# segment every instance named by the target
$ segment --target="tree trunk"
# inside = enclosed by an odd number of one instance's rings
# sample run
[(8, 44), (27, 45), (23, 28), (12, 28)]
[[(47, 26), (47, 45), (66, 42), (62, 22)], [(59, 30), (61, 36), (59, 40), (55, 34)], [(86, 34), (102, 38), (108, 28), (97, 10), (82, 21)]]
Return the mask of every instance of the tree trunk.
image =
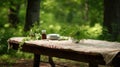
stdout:
[(10, 5), (9, 9), (8, 20), (11, 26), (16, 28), (18, 23), (19, 23), (19, 18), (18, 17), (20, 6), (21, 5), (13, 2), (15, 1), (10, 1)]
[(39, 19), (40, 7), (40, 0), (27, 0), (27, 4), (26, 17), (24, 29), (24, 31), (26, 31), (30, 30), (30, 29), (33, 25), (35, 22), (39, 23)]
[(88, 0), (85, 0), (85, 16), (84, 17), (87, 22), (88, 20), (88, 8), (89, 10), (88, 4)]
[(103, 24), (106, 29), (107, 29), (109, 34), (111, 34), (111, 38), (113, 41), (117, 40), (120, 33), (120, 0), (104, 0), (104, 23)]

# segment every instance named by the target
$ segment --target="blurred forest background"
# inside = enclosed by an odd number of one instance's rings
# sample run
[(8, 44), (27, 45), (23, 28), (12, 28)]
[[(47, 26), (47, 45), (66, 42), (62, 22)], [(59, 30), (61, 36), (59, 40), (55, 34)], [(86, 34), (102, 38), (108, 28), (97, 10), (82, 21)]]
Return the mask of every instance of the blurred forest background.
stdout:
[(8, 60), (15, 57), (19, 58), (23, 57), (28, 58), (32, 58), (34, 57), (30, 54), (25, 54), (21, 52), (19, 53), (13, 50), (12, 49), (8, 50), (7, 41), (10, 37), (27, 36), (32, 32), (33, 33), (39, 38), (41, 33), (41, 30), (45, 29), (47, 32), (47, 34), (52, 33), (57, 33), (63, 36), (69, 36), (73, 37), (77, 39), (96, 39), (103, 40), (116, 41), (120, 41), (120, 17), (120, 4), (119, 6), (120, 1), (108, 0), (40, 0), (35, 0), (37, 1), (31, 0), (0, 0), (0, 62), (13, 62), (16, 60)]

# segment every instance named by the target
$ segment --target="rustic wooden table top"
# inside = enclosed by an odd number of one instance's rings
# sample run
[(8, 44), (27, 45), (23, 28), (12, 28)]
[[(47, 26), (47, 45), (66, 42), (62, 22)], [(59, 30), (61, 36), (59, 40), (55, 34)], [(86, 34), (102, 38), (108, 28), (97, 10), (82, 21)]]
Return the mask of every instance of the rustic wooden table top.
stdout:
[[(87, 62), (91, 62), (91, 60), (95, 61), (96, 63), (103, 64), (107, 64), (111, 62), (112, 62), (113, 58), (116, 56), (120, 57), (118, 54), (119, 54), (120, 50), (120, 43), (114, 42), (103, 41), (97, 40), (86, 39), (79, 43), (74, 43), (73, 41), (69, 40), (33, 40), (25, 41), (23, 45), (22, 46), (22, 50), (25, 51), (34, 53), (39, 54), (41, 54), (53, 56), (63, 58), (70, 59), (74, 60)], [(9, 46), (15, 49), (18, 49), (19, 46), (18, 45), (23, 41), (24, 37), (13, 37), (8, 40)]]

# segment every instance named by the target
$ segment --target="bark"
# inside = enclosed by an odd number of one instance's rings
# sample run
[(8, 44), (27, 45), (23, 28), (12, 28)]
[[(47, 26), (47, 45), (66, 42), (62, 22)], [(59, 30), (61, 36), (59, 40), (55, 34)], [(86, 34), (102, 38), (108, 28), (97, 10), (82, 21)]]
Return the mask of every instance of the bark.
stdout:
[(18, 23), (19, 23), (19, 18), (18, 17), (20, 6), (20, 4), (17, 4), (12, 1), (10, 1), (10, 4), (8, 16), (8, 20), (11, 26), (16, 28)]
[(24, 31), (26, 31), (30, 30), (30, 29), (33, 25), (35, 22), (39, 23), (39, 19), (40, 7), (40, 0), (27, 0), (27, 4), (26, 17), (24, 29)]
[(88, 0), (85, 0), (85, 16), (84, 17), (87, 22), (88, 19), (88, 11), (89, 9), (88, 4)]
[(120, 33), (120, 3), (119, 5), (120, 1), (120, 0), (104, 0), (104, 23), (103, 24), (105, 28), (107, 28), (109, 34), (111, 34), (111, 38), (113, 41), (117, 40)]

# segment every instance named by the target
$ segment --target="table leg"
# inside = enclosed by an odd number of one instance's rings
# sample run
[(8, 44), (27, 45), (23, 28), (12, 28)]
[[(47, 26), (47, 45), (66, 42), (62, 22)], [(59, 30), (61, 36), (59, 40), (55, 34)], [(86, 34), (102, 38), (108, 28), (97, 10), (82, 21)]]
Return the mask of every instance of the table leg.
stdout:
[(34, 62), (33, 67), (39, 67), (40, 61), (40, 55), (36, 54), (34, 54)]
[(53, 61), (52, 57), (49, 56), (49, 63), (50, 63), (52, 67), (55, 67), (54, 61)]
[(91, 63), (90, 61), (89, 66), (90, 67), (98, 67), (98, 64), (97, 64), (93, 62)]

